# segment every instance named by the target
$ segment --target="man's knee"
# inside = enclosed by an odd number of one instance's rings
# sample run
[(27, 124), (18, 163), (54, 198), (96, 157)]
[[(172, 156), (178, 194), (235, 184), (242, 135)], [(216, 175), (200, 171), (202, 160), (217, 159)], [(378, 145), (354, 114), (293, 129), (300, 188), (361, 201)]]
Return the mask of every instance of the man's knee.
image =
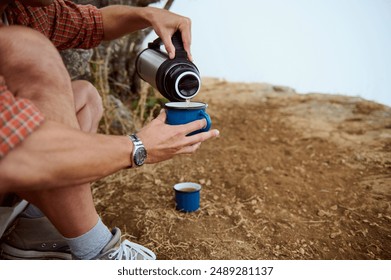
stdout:
[(16, 26), (0, 27), (0, 74), (5, 77), (8, 86), (12, 92), (18, 93), (22, 89), (30, 88), (35, 85), (40, 88), (51, 87), (62, 88), (64, 91), (64, 85), (70, 82), (69, 76), (57, 50), (51, 42), (43, 35), (36, 31), (26, 27)]
[[(7, 67), (7, 71), (13, 71), (20, 70), (34, 72), (30, 69), (36, 70), (40, 68), (45, 68), (49, 66), (56, 66), (56, 68), (65, 68), (65, 66), (61, 65), (62, 60), (57, 50), (47, 37), (42, 34), (30, 28), (19, 26), (0, 27), (0, 48), (2, 56), (0, 67)], [(25, 67), (27, 65), (30, 67)]]
[(85, 91), (87, 95), (88, 101), (93, 107), (96, 114), (101, 116), (103, 112), (103, 106), (102, 99), (98, 91), (90, 82), (86, 81), (82, 81), (83, 83), (84, 91)]
[(90, 82), (83, 80), (72, 81), (72, 88), (73, 88), (76, 107), (76, 112), (82, 109), (87, 106), (93, 114), (95, 118), (100, 119), (103, 114), (103, 106), (102, 99), (97, 89)]

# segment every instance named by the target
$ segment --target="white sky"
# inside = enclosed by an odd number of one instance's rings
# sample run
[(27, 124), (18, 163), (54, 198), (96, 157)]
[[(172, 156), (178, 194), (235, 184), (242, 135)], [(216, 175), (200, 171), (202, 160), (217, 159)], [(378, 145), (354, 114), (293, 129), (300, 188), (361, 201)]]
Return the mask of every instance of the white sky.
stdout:
[(301, 93), (314, 92), (355, 95), (391, 106), (391, 0), (179, 0), (175, 0), (171, 11), (190, 17), (192, 21), (192, 54), (202, 76), (219, 77), (230, 81), (263, 82), (288, 86)]

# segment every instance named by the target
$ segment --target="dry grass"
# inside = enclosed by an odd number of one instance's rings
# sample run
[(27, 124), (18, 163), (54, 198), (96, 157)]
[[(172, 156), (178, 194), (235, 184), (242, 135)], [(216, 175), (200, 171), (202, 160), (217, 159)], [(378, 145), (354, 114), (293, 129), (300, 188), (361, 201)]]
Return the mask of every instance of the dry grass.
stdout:
[[(164, 100), (157, 91), (144, 81), (141, 81), (141, 89), (136, 95), (131, 93), (129, 85), (123, 84), (117, 82), (116, 86), (128, 90), (128, 99), (121, 100), (110, 87), (110, 62), (111, 56), (114, 51), (114, 45), (109, 44), (105, 49), (105, 54), (103, 55), (98, 51), (95, 52), (95, 59), (91, 61), (94, 84), (101, 95), (104, 109), (103, 115), (99, 129), (101, 133), (108, 134), (126, 134), (141, 129), (144, 124), (150, 122), (159, 112), (162, 107)], [(128, 114), (118, 112), (122, 110), (126, 110)], [(113, 123), (118, 124), (114, 129)]]

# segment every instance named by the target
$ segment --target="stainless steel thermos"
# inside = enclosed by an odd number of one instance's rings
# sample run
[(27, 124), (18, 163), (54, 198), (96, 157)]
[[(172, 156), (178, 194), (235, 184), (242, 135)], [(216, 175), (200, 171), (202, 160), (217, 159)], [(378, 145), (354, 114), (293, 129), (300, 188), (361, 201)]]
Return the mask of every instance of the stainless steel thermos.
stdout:
[(148, 44), (148, 47), (139, 54), (136, 60), (136, 70), (138, 75), (144, 80), (150, 84), (160, 92), (165, 97), (171, 101), (182, 101), (193, 98), (199, 91), (201, 86), (201, 81), (199, 72), (197, 68), (192, 62), (188, 60), (186, 51), (184, 49), (180, 32), (178, 31), (172, 36), (172, 41), (176, 51), (174, 59), (170, 59), (167, 54), (167, 53), (161, 50), (162, 42), (160, 38)]

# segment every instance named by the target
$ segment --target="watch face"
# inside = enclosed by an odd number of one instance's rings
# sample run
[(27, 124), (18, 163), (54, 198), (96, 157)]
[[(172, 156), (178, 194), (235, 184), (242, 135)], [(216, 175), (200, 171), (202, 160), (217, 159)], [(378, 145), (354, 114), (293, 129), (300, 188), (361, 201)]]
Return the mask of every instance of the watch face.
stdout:
[(145, 161), (147, 156), (146, 149), (141, 147), (137, 149), (134, 155), (134, 160), (135, 164), (139, 166), (143, 165)]

